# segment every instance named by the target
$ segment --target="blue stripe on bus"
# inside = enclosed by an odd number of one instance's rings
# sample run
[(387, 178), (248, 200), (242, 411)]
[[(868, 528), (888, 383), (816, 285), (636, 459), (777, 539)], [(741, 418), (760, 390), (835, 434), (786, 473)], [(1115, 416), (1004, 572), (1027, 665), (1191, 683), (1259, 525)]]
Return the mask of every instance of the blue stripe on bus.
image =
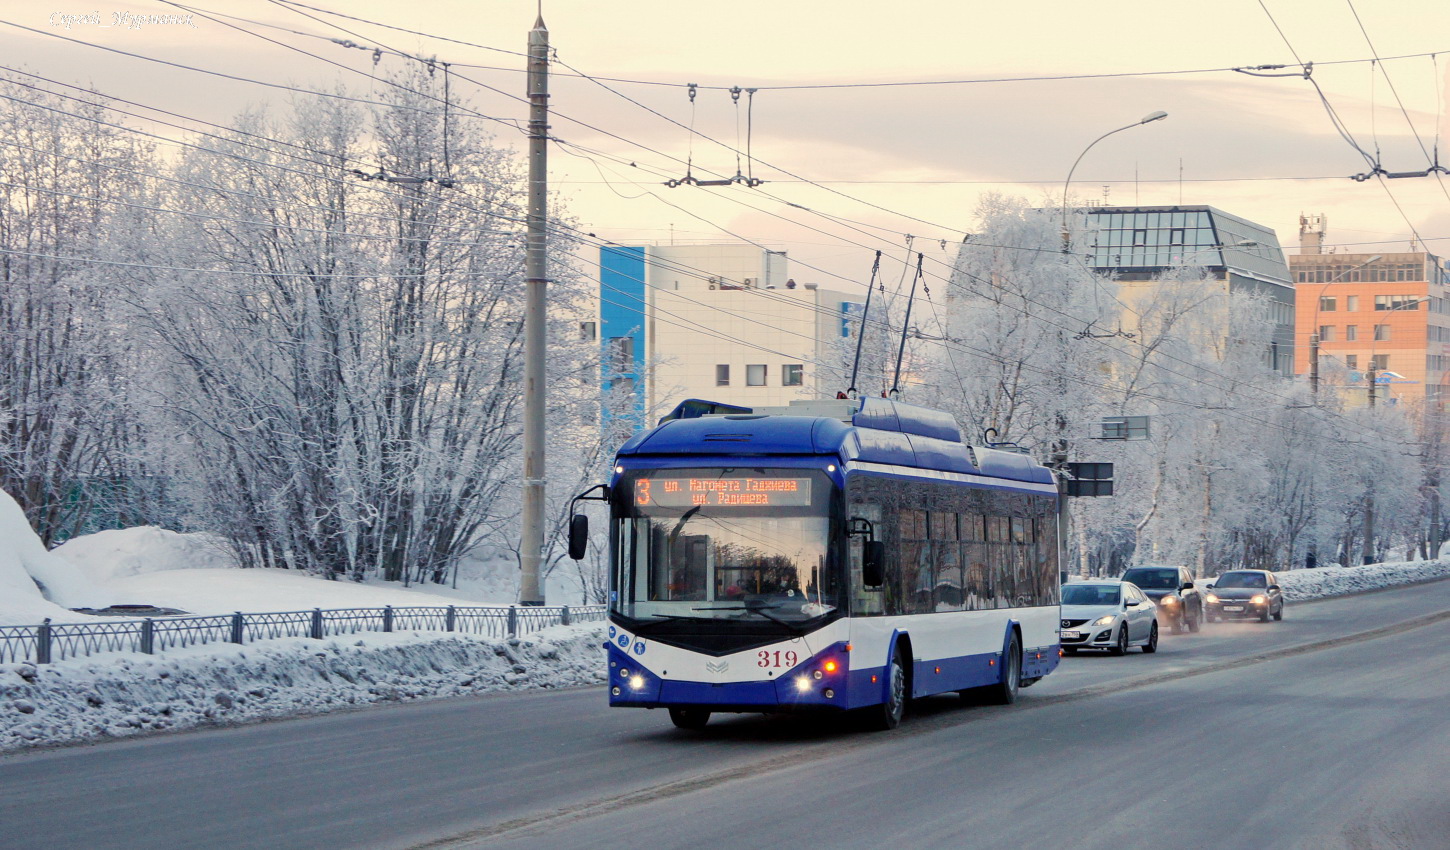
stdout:
[[(716, 683), (672, 679), (664, 680), (612, 644), (607, 644), (610, 667), (610, 705), (618, 707), (723, 707), (732, 710), (763, 710), (854, 709), (882, 703), (885, 691), (885, 666), (850, 669), (844, 644), (836, 644), (775, 679), (761, 681)], [(993, 652), (913, 662), (913, 698), (998, 684), (1001, 673), (1000, 653)], [(1024, 649), (1021, 677), (1033, 680), (1049, 674), (1059, 663), (1058, 645)], [(811, 674), (828, 660), (837, 660), (838, 671), (816, 680)], [(796, 684), (800, 676), (808, 677), (808, 689), (800, 690)], [(630, 683), (637, 676), (642, 682), (637, 690)], [(832, 689), (834, 697), (824, 697), (826, 688)]]

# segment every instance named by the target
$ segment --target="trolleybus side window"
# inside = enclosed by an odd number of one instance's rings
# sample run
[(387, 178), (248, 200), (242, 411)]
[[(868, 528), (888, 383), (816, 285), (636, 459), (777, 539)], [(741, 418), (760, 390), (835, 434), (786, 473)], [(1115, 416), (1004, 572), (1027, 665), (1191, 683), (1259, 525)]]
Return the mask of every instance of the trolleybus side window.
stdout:
[[(1052, 498), (944, 484), (858, 476), (850, 482), (852, 516), (861, 516), (866, 504), (887, 517), (887, 522), (874, 524), (879, 538), (887, 544), (887, 584), (878, 592), (860, 586), (859, 567), (853, 568), (852, 584), (857, 613), (915, 614), (1058, 604), (1055, 513)], [(853, 543), (853, 563), (859, 564), (860, 545)], [(866, 600), (881, 600), (879, 609)]]

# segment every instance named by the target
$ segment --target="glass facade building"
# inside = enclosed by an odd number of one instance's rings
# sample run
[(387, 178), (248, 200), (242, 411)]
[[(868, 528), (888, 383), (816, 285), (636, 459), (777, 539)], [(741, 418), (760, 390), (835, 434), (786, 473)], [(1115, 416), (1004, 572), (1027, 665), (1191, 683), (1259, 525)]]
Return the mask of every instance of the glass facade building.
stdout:
[(1177, 266), (1199, 265), (1226, 283), (1230, 292), (1255, 294), (1264, 298), (1275, 327), (1266, 358), (1271, 367), (1289, 377), (1294, 372), (1294, 288), (1286, 259), (1274, 230), (1208, 206), (1102, 207), (1086, 209), (1090, 238), (1089, 261), (1095, 270), (1125, 282), (1150, 281)]

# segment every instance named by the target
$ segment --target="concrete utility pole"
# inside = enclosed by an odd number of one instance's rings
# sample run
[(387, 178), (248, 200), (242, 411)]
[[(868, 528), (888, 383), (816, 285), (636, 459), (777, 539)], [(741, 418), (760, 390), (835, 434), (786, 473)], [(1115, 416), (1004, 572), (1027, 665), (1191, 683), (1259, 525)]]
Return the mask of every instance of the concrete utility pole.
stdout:
[(524, 468), (522, 524), (520, 543), (521, 568), (520, 603), (524, 605), (542, 605), (545, 599), (539, 582), (544, 540), (545, 475), (545, 379), (547, 259), (546, 255), (548, 95), (548, 32), (540, 14), (529, 36), (527, 85), (530, 104), (528, 213), (527, 218), (525, 339)]
[(1311, 390), (1311, 394), (1317, 396), (1319, 387), (1319, 351), (1320, 339), (1317, 331), (1310, 335), (1309, 341), (1310, 351), (1310, 365), (1309, 377)]
[[(1363, 524), (1362, 564), (1374, 564), (1374, 513), (1375, 509), (1373, 483), (1371, 482), (1370, 489), (1366, 495)], [(1368, 392), (1368, 407), (1375, 408), (1376, 392), (1377, 371), (1372, 359), (1368, 372), (1369, 387)]]

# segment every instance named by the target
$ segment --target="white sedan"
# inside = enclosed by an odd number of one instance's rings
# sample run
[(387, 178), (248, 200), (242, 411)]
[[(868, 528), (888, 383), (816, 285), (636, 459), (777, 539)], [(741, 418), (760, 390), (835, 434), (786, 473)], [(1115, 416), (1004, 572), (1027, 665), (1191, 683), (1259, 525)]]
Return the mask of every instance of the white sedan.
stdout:
[(1117, 580), (1091, 580), (1062, 585), (1060, 643), (1066, 654), (1074, 654), (1082, 648), (1104, 649), (1115, 655), (1124, 655), (1130, 646), (1141, 646), (1145, 653), (1156, 652), (1158, 640), (1156, 605), (1135, 584)]

